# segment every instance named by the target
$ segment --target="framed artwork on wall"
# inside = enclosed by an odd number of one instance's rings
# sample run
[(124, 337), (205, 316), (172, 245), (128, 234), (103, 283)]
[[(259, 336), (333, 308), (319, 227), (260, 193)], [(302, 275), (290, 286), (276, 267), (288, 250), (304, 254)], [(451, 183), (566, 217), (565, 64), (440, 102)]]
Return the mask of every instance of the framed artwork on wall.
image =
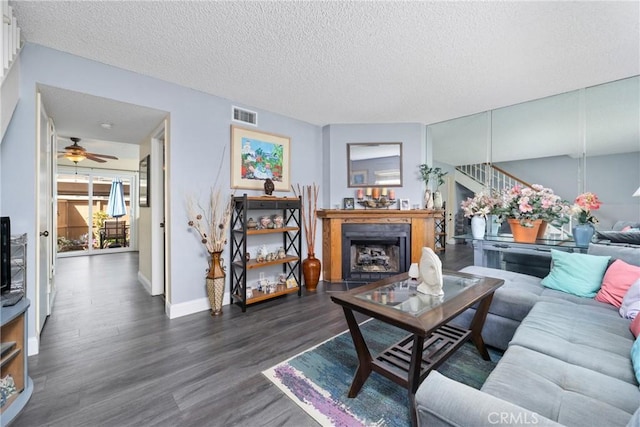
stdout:
[(275, 185), (274, 191), (290, 191), (290, 137), (248, 129), (231, 125), (231, 187), (236, 188), (260, 190), (264, 188), (265, 179), (269, 178)]
[(150, 155), (146, 155), (143, 159), (140, 160), (139, 167), (139, 181), (138, 179), (139, 187), (138, 191), (139, 197), (139, 207), (149, 207), (150, 198), (149, 189), (149, 171)]

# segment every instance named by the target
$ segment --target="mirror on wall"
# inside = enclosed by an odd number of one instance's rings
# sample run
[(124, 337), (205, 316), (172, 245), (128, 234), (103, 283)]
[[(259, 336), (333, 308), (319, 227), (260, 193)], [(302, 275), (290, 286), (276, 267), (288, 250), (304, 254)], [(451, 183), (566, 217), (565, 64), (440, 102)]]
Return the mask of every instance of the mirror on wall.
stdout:
[(347, 143), (348, 187), (389, 187), (402, 186), (402, 142), (391, 142), (387, 143)]
[[(610, 229), (617, 220), (639, 220), (638, 198), (630, 197), (640, 184), (640, 75), (623, 79), (505, 107), (428, 126), (427, 133), (432, 144), (433, 161), (437, 164), (452, 168), (472, 164), (480, 168), (482, 163), (489, 163), (528, 183), (537, 183), (551, 188), (564, 199), (572, 200), (580, 193), (590, 191), (597, 194), (603, 203), (598, 213), (599, 229)], [(461, 199), (482, 189), (484, 183), (491, 183), (494, 178), (490, 177), (476, 187), (469, 181), (467, 186), (459, 179), (451, 203), (458, 205)]]

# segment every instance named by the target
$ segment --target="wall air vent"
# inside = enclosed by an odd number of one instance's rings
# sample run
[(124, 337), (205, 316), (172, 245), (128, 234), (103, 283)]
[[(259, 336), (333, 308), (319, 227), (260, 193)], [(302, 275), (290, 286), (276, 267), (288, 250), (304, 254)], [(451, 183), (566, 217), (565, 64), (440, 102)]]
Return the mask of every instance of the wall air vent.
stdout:
[(257, 126), (257, 113), (252, 111), (233, 106), (232, 109), (232, 120), (238, 122), (248, 124), (253, 126)]

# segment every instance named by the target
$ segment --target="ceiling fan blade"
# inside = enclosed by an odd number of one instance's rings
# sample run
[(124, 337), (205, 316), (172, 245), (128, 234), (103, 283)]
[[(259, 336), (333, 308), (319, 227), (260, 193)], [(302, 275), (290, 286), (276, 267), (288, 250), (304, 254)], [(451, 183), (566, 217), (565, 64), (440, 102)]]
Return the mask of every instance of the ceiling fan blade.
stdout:
[(104, 163), (107, 161), (97, 157), (90, 153), (85, 153), (86, 158), (93, 161), (100, 163)]
[(118, 160), (118, 157), (117, 157), (110, 155), (101, 154), (95, 153), (91, 153), (87, 152), (84, 154), (89, 155), (91, 155), (95, 157), (98, 157), (108, 159)]

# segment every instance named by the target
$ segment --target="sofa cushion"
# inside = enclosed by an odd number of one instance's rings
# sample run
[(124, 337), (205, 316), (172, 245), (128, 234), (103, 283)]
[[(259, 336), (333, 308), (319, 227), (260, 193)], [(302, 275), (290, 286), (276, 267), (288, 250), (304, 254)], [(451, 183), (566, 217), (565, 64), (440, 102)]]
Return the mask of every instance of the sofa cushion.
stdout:
[(620, 307), (624, 297), (631, 285), (638, 279), (640, 279), (640, 266), (631, 265), (621, 260), (615, 260), (607, 269), (603, 278), (602, 285), (595, 298), (597, 301), (610, 303), (616, 307)]
[(506, 318), (521, 321), (537, 301), (545, 289), (540, 284), (540, 278), (520, 273), (491, 268), (475, 266), (470, 266), (459, 270), (465, 273), (501, 279), (504, 280), (504, 284), (495, 291), (491, 306), (489, 312)]
[(590, 243), (587, 254), (605, 256), (610, 256), (612, 260), (620, 259), (629, 264), (640, 266), (640, 247), (631, 247), (611, 245), (597, 244)]
[(550, 302), (542, 301), (535, 305), (516, 331), (509, 346), (517, 345), (546, 354), (563, 361), (590, 369), (638, 386), (629, 356), (634, 339), (629, 329), (630, 323), (628, 319), (621, 318), (615, 310), (591, 306), (583, 306), (561, 301)]
[(638, 382), (640, 383), (640, 338), (636, 338), (631, 350), (630, 355), (634, 371)]
[(564, 425), (577, 426), (626, 426), (638, 406), (640, 399), (640, 391), (636, 385), (564, 361), (524, 347), (511, 345), (487, 379), (481, 390), (487, 393), (513, 403)]
[(611, 241), (613, 243), (626, 243), (631, 244), (640, 245), (640, 229), (629, 228), (631, 229), (623, 231), (596, 231), (598, 237)]
[(551, 250), (552, 260), (553, 264), (549, 275), (542, 280), (542, 285), (546, 287), (584, 297), (594, 297), (600, 286), (610, 258), (609, 256), (600, 256)]
[(640, 279), (638, 279), (630, 286), (625, 295), (619, 310), (620, 315), (625, 318), (634, 319), (640, 311)]
[(629, 328), (634, 337), (637, 338), (640, 336), (640, 316), (636, 316), (631, 323)]

